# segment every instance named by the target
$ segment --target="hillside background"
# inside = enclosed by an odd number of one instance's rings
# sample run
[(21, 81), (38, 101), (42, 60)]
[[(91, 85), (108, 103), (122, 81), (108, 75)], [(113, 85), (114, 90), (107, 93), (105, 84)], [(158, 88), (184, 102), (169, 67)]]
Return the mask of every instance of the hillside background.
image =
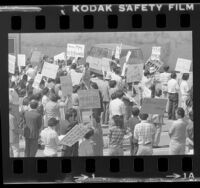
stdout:
[(21, 48), (22, 52), (20, 52), (30, 56), (31, 51), (36, 50), (36, 49), (42, 52), (42, 53), (51, 57), (59, 53), (67, 51), (66, 50), (67, 43), (85, 44), (86, 48), (85, 53), (90, 49), (92, 45), (100, 43), (121, 43), (134, 46), (140, 47), (142, 50), (145, 62), (149, 58), (151, 54), (152, 46), (162, 46), (161, 56), (161, 60), (166, 64), (170, 65), (171, 70), (174, 70), (176, 62), (178, 57), (192, 60), (192, 32), (188, 31), (178, 31), (174, 32), (121, 32), (89, 33), (45, 33), (39, 34), (35, 33), (27, 34), (21, 34)]

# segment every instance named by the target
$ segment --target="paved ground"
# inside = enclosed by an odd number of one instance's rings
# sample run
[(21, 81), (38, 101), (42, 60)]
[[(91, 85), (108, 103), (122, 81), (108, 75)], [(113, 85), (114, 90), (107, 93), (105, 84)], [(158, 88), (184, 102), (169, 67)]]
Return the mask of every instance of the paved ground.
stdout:
[[(170, 140), (168, 135), (168, 131), (172, 123), (172, 121), (167, 119), (168, 118), (164, 118), (164, 121), (165, 125), (163, 125), (162, 130), (160, 142), (159, 146), (161, 147), (159, 148), (153, 149), (153, 155), (168, 155), (169, 143)], [(108, 154), (108, 147), (107, 149), (108, 141), (108, 126), (106, 125), (102, 125), (103, 130), (104, 148), (104, 155), (107, 156)], [(130, 148), (129, 141), (130, 140), (126, 139), (124, 141), (124, 155), (128, 156), (130, 153)], [(20, 141), (20, 157), (24, 157), (24, 148), (25, 144), (23, 139), (21, 140)], [(84, 121), (88, 121), (89, 120), (89, 116), (90, 112), (84, 112), (83, 115), (83, 119)], [(36, 155), (38, 157), (42, 157), (43, 155), (43, 151), (39, 149)], [(60, 151), (59, 154), (60, 156)]]

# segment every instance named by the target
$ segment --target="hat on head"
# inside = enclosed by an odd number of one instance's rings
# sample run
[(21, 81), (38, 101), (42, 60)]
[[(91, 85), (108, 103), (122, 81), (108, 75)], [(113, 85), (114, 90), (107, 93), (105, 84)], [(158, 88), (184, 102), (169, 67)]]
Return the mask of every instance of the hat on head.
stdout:
[(58, 120), (54, 118), (50, 118), (48, 121), (48, 126), (53, 127), (51, 126), (55, 126), (60, 122)]

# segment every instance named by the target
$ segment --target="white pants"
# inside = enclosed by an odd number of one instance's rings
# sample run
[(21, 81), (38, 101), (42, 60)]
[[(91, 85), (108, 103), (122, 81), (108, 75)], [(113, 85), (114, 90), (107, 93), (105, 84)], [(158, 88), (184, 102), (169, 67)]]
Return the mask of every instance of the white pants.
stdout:
[(185, 153), (185, 144), (183, 144), (171, 141), (169, 145), (169, 155), (184, 155)]

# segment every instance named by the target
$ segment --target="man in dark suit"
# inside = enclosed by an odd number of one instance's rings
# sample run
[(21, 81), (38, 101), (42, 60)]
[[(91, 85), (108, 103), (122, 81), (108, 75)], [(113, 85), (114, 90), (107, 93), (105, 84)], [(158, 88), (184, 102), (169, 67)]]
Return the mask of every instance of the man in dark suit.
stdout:
[(36, 153), (37, 153), (38, 145), (39, 132), (42, 125), (42, 118), (41, 114), (37, 111), (38, 103), (37, 101), (33, 100), (30, 103), (30, 111), (26, 111), (24, 116), (25, 118), (25, 124), (26, 124), (24, 129), (25, 145), (25, 157), (35, 157)]

